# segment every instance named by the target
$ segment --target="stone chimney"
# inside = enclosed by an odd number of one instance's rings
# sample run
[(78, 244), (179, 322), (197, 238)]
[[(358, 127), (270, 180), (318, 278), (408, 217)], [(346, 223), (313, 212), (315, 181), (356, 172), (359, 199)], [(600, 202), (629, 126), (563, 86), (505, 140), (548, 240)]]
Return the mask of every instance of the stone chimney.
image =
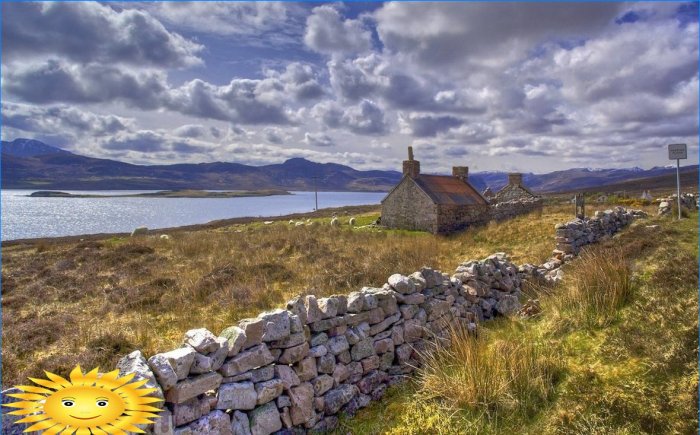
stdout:
[(457, 178), (461, 179), (466, 182), (468, 182), (468, 167), (464, 166), (454, 166), (452, 169), (452, 175)]
[(403, 174), (408, 176), (412, 178), (416, 178), (420, 173), (420, 161), (414, 160), (413, 155), (413, 151), (411, 145), (408, 148), (408, 160), (403, 161)]
[(523, 176), (522, 173), (509, 173), (508, 176), (508, 184), (511, 185), (516, 185), (521, 186), (522, 184), (522, 180)]

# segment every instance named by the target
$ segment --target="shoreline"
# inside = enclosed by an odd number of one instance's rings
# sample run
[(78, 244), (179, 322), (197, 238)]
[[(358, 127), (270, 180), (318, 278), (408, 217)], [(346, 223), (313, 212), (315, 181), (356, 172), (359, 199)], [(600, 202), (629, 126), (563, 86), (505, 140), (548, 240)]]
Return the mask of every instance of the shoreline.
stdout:
[(26, 196), (32, 198), (88, 198), (92, 199), (111, 198), (183, 198), (206, 199), (212, 198), (217, 199), (223, 199), (253, 197), (263, 197), (283, 195), (294, 195), (290, 191), (274, 189), (252, 190), (222, 191), (212, 191), (192, 189), (181, 189), (179, 190), (163, 190), (154, 192), (144, 193), (104, 195), (92, 194), (76, 194), (60, 191), (46, 190), (36, 191)]
[[(237, 224), (245, 224), (260, 221), (283, 221), (292, 219), (311, 218), (329, 217), (334, 214), (351, 213), (359, 214), (380, 211), (381, 204), (373, 205), (360, 205), (324, 208), (316, 211), (295, 213), (277, 216), (256, 216), (242, 217), (214, 220), (206, 223), (162, 228), (149, 229), (147, 235), (173, 234), (174, 233), (210, 230)], [(3, 247), (43, 244), (58, 244), (94, 240), (100, 240), (115, 237), (130, 237), (131, 232), (123, 232), (119, 233), (101, 233), (52, 237), (46, 237), (4, 240), (0, 242)]]

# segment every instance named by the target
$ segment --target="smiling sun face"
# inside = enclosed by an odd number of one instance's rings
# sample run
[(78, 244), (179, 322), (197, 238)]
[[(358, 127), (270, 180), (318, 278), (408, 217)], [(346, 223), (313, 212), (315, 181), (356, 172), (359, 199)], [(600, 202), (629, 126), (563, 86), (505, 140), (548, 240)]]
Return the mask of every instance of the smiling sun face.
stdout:
[(144, 433), (135, 424), (152, 424), (160, 409), (147, 405), (161, 400), (156, 398), (146, 396), (156, 390), (151, 388), (141, 388), (148, 380), (130, 382), (135, 374), (118, 377), (118, 370), (100, 375), (97, 368), (84, 375), (78, 365), (70, 374), (70, 381), (46, 371), (47, 379), (30, 379), (39, 386), (17, 386), (23, 393), (7, 394), (22, 400), (4, 405), (19, 409), (8, 414), (15, 415), (27, 415), (16, 423), (35, 423), (24, 432), (39, 431), (46, 435), (61, 433), (74, 433), (78, 435), (101, 434), (125, 434), (131, 432)]

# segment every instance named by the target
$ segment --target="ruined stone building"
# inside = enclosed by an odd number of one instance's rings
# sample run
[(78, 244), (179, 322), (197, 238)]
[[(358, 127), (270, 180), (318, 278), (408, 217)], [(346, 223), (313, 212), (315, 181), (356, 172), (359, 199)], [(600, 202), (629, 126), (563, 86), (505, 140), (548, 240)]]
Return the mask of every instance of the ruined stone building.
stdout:
[(493, 203), (504, 202), (516, 200), (532, 200), (540, 198), (531, 192), (523, 183), (523, 175), (520, 173), (508, 173), (508, 184), (496, 193), (490, 202)]
[(489, 186), (482, 192), (482, 196), (490, 202), (495, 195)]
[(468, 181), (468, 167), (453, 167), (453, 176), (428, 175), (420, 173), (420, 162), (413, 159), (412, 147), (409, 147), (409, 159), (403, 162), (403, 178), (387, 195), (382, 201), (381, 225), (391, 228), (428, 231), (432, 233), (449, 233), (477, 223), (489, 221), (489, 203)]

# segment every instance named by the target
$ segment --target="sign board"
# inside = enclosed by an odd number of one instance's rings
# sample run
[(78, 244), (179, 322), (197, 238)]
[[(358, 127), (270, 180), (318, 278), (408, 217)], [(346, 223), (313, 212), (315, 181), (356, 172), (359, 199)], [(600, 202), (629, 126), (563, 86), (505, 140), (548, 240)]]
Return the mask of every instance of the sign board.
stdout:
[(668, 146), (669, 158), (670, 160), (687, 159), (687, 144), (669, 144)]

